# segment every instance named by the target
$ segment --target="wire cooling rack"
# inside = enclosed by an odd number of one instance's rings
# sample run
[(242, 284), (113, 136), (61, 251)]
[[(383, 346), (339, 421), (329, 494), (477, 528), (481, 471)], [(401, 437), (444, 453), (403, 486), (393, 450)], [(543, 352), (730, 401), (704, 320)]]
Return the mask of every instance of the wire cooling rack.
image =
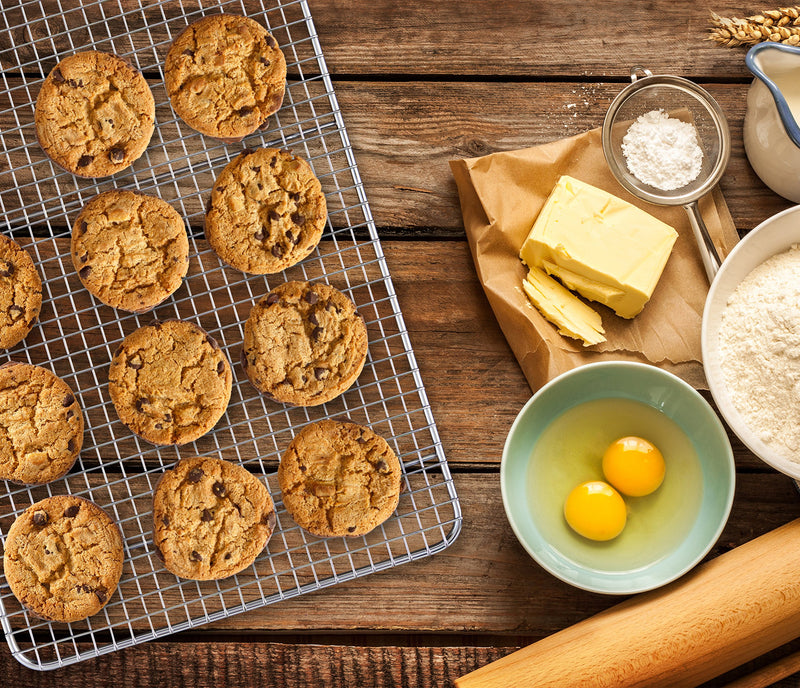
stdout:
[[(25, 0), (0, 10), (0, 138), (0, 230), (18, 240), (34, 258), (43, 279), (44, 301), (39, 323), (25, 341), (3, 357), (45, 365), (66, 380), (80, 399), (88, 423), (83, 452), (68, 477), (39, 488), (0, 487), (0, 540), (22, 509), (51, 494), (73, 493), (91, 499), (115, 516), (125, 535), (125, 564), (118, 592), (100, 613), (83, 622), (62, 624), (40, 621), (21, 608), (3, 578), (0, 585), (0, 620), (13, 655), (31, 669), (51, 669), (211, 622), (437, 553), (456, 539), (462, 525), (459, 504), (306, 1), (113, 0), (109, 1)], [(324, 280), (353, 298), (368, 325), (369, 357), (358, 383), (341, 397), (319, 408), (290, 408), (265, 400), (250, 386), (238, 364), (244, 324), (253, 302), (273, 286), (289, 279)], [(189, 455), (215, 455), (237, 462), (263, 477), (277, 505), (278, 524), (269, 545), (252, 567), (233, 577), (215, 582), (182, 581), (165, 570), (154, 554), (151, 538), (151, 492), (163, 470)], [(278, 276), (246, 276), (221, 264), (202, 238), (203, 210), (217, 172), (244, 147), (286, 147), (310, 161), (326, 192), (330, 218), (319, 249), (308, 259)], [(119, 421), (108, 397), (107, 376), (110, 358), (123, 337), (154, 318), (190, 318), (216, 337), (234, 364), (235, 378), (229, 410), (213, 431), (189, 446), (156, 448), (138, 439)], [(289, 75), (284, 105), (266, 129), (233, 146), (195, 134), (174, 115), (163, 87), (163, 61), (172, 39), (191, 21), (220, 11), (244, 14), (268, 26), (286, 54)], [(91, 48), (129, 58), (149, 79), (157, 105), (155, 134), (145, 154), (128, 170), (106, 180), (81, 180), (51, 164), (37, 144), (33, 122), (35, 100), (44, 77), (64, 56)], [(389, 441), (404, 464), (404, 490), (395, 515), (366, 537), (317, 539), (298, 528), (283, 509), (275, 473), (276, 463), (299, 427), (324, 417), (345, 418), (370, 426)], [(80, 208), (95, 194), (118, 186), (159, 196), (180, 210), (190, 229), (190, 270), (182, 288), (153, 312), (139, 316), (120, 313), (98, 302), (83, 289), (69, 258), (69, 228)]]

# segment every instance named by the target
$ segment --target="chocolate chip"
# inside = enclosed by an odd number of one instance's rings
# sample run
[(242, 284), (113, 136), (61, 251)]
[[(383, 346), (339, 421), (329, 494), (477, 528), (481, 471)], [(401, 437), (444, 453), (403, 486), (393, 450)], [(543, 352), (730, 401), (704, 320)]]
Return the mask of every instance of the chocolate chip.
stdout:
[(78, 88), (83, 86), (83, 80), (68, 79), (66, 83), (72, 88)]
[(208, 509), (203, 509), (200, 519), (203, 522), (209, 522), (213, 520), (213, 516), (212, 512)]
[(79, 276), (83, 279), (87, 279), (90, 274), (93, 268), (89, 265), (87, 265), (82, 268), (81, 268), (79, 272)]
[(72, 518), (76, 516), (79, 512), (81, 506), (75, 504), (68, 507), (64, 512), (64, 516), (68, 518)]
[(102, 588), (98, 588), (94, 591), (100, 603), (103, 604), (107, 601), (108, 597), (106, 590)]
[(227, 490), (222, 482), (217, 481), (213, 484), (212, 489), (213, 494), (220, 498), (224, 498), (227, 494)]
[(76, 447), (76, 443), (74, 438), (70, 438), (68, 441), (67, 445), (67, 449), (69, 453), (73, 453), (75, 451)]
[(74, 410), (70, 408), (67, 412), (66, 416), (66, 420), (70, 420), (75, 414)]
[(225, 560), (229, 560), (231, 557), (232, 556), (230, 552), (229, 552), (225, 554), (224, 557)]
[(280, 296), (276, 293), (271, 293), (267, 295), (266, 301), (267, 305), (271, 305), (279, 301)]
[(88, 259), (88, 255), (87, 253), (83, 253), (80, 257), (79, 255), (79, 261), (82, 263), (86, 263)]
[(135, 400), (135, 407), (138, 412), (142, 413), (145, 405), (150, 403), (149, 399), (142, 397)]
[(132, 358), (127, 360), (127, 366), (134, 370), (138, 370), (143, 367), (143, 363), (140, 358)]
[(319, 299), (318, 295), (313, 290), (309, 290), (304, 296), (304, 300), (308, 303), (312, 305), (316, 303)]
[(274, 210), (275, 209), (270, 209), (268, 212), (268, 219), (272, 221), (276, 221), (280, 220), (281, 215)]
[(163, 424), (161, 423), (156, 423), (154, 427), (157, 429), (163, 429)]
[(355, 532), (356, 528), (355, 526), (351, 526), (347, 529), (349, 533)]
[(32, 516), (32, 520), (35, 525), (40, 527), (46, 525), (49, 519), (48, 513), (43, 510), (36, 510)]
[(319, 339), (322, 333), (323, 329), (322, 327), (317, 326), (312, 330), (311, 334), (311, 338), (315, 341)]
[(192, 483), (197, 483), (201, 480), (204, 475), (203, 469), (193, 468), (187, 475), (187, 480)]
[(164, 527), (169, 527), (170, 521), (169, 517), (166, 514), (162, 516), (162, 523)]
[(217, 370), (218, 375), (222, 375), (225, 369), (225, 362), (221, 359), (218, 363), (216, 371)]
[(220, 346), (216, 340), (212, 336), (208, 335), (206, 335), (206, 339), (209, 345), (215, 350), (219, 350)]
[(285, 251), (282, 245), (278, 244), (272, 245), (271, 251), (272, 255), (276, 257), (276, 258), (280, 258), (284, 256)]
[(254, 234), (254, 238), (259, 242), (263, 242), (264, 240), (267, 236), (265, 233), (263, 228), (261, 228)]
[(79, 158), (77, 163), (77, 167), (84, 167), (90, 164), (94, 160), (93, 156), (88, 155), (84, 155)]
[(65, 83), (65, 78), (59, 69), (55, 68), (51, 73), (53, 82), (57, 84)]
[(4, 277), (8, 277), (13, 275), (15, 271), (15, 267), (13, 263), (6, 261), (0, 268), (0, 276)]
[(298, 192), (293, 192), (289, 194), (291, 199), (296, 203), (300, 201), (302, 195)]
[(75, 398), (71, 393), (66, 395), (62, 401), (62, 406), (64, 407), (68, 407), (72, 405), (75, 401)]
[(287, 230), (285, 233), (285, 235), (289, 240), (290, 242), (295, 243), (294, 240), (294, 236), (291, 231)]
[(192, 551), (189, 556), (189, 560), (198, 562), (202, 561), (202, 556), (197, 551), (193, 550)]
[(276, 48), (277, 47), (277, 43), (273, 37), (269, 34), (268, 33), (265, 40), (268, 45), (268, 46), (272, 48)]
[(237, 112), (238, 116), (245, 117), (253, 113), (253, 108), (249, 107), (241, 107)]
[(270, 530), (273, 530), (277, 522), (277, 518), (275, 512), (271, 510), (266, 514), (262, 517), (262, 522), (270, 528)]
[(193, 50), (189, 49), (187, 49), (182, 52), (182, 55), (189, 56), (187, 57), (193, 58), (195, 54)]
[(82, 232), (86, 232), (88, 228), (88, 224), (85, 220), (81, 222), (80, 227), (80, 231)]
[(319, 323), (316, 316), (314, 312), (311, 312), (308, 317), (309, 322), (310, 322), (314, 325), (318, 325)]
[(115, 146), (110, 149), (109, 154), (109, 159), (114, 163), (120, 163), (124, 161), (125, 155), (125, 149), (119, 146)]
[(298, 213), (293, 213), (291, 216), (291, 220), (296, 224), (301, 226), (305, 224), (306, 219), (302, 214)]
[(271, 63), (270, 62), (268, 59), (262, 56), (259, 60), (263, 65), (268, 67)]
[(301, 472), (305, 472), (307, 471), (307, 467), (304, 465), (299, 465), (299, 468)]
[(381, 473), (387, 473), (388, 471), (388, 465), (383, 460), (379, 460), (375, 465), (376, 470)]
[(273, 156), (270, 161), (270, 167), (275, 168), (277, 164), (277, 156)]
[(327, 369), (319, 367), (315, 367), (314, 369), (314, 373), (315, 377), (317, 380), (321, 380), (325, 377), (327, 373)]
[(168, 412), (164, 414), (164, 419), (162, 419), (166, 422), (171, 423), (173, 420), (171, 413)]

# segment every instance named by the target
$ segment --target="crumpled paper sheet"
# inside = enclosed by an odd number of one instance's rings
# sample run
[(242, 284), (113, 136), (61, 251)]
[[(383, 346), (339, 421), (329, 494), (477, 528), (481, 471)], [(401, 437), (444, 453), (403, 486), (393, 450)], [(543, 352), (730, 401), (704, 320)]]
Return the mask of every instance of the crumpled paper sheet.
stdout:
[[(651, 363), (676, 374), (696, 388), (708, 389), (701, 362), (701, 322), (704, 303), (709, 285), (686, 213), (681, 206), (656, 206), (635, 198), (616, 181), (607, 166), (602, 152), (599, 128), (572, 137), (530, 148), (449, 162), (459, 193), (464, 223), (477, 274), (501, 328), (534, 392), (556, 375), (586, 363), (605, 360), (627, 360)], [(608, 341), (586, 349), (580, 341), (564, 337), (532, 305), (520, 285), (528, 270), (518, 257), (519, 250), (558, 178), (564, 173), (609, 192), (637, 206), (675, 228), (679, 236), (652, 297), (642, 312), (630, 321), (619, 317), (612, 310), (594, 302), (587, 302), (601, 314)], [(739, 238), (721, 191), (716, 188), (699, 201), (699, 208), (721, 257), (727, 255)]]

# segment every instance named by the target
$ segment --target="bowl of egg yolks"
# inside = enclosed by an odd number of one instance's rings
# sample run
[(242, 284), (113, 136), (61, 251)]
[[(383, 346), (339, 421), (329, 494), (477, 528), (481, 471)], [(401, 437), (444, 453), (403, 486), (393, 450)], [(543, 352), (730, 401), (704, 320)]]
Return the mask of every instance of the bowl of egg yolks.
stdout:
[(730, 513), (735, 485), (735, 468), (728, 436), (716, 413), (697, 391), (675, 375), (650, 365), (631, 362), (601, 362), (584, 365), (561, 375), (542, 387), (523, 407), (512, 426), (504, 447), (501, 468), (501, 491), (506, 515), (520, 543), (545, 570), (578, 588), (606, 594), (630, 594), (657, 588), (683, 575), (703, 559), (719, 537)]

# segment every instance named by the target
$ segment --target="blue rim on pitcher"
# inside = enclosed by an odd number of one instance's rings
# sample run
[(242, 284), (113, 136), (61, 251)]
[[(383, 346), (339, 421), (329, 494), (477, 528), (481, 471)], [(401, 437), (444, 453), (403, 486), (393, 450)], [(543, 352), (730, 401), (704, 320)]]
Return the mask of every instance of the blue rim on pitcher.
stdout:
[(768, 88), (773, 97), (781, 120), (788, 135), (796, 145), (800, 148), (800, 127), (794, 117), (784, 96), (779, 88), (765, 73), (757, 63), (756, 59), (762, 51), (775, 50), (800, 55), (800, 46), (793, 46), (772, 42), (762, 42), (750, 48), (745, 57), (745, 63), (750, 72)]

